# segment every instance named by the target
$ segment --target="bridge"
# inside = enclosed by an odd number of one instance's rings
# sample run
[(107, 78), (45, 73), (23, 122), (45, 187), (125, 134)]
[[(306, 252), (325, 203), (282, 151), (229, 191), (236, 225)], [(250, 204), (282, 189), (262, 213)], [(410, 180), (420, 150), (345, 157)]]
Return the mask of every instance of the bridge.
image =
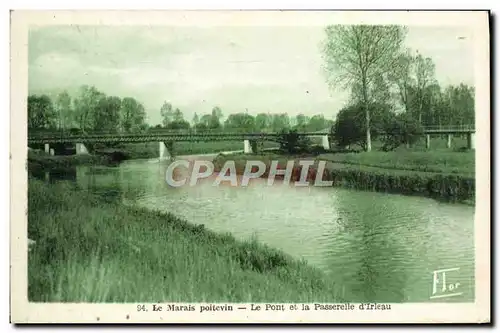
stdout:
[[(40, 144), (44, 144), (46, 152), (53, 154), (50, 144), (76, 144), (76, 154), (88, 153), (85, 144), (106, 143), (134, 143), (155, 142), (159, 142), (160, 158), (164, 157), (169, 154), (166, 144), (166, 142), (176, 142), (187, 141), (191, 142), (210, 141), (243, 141), (244, 151), (246, 154), (252, 152), (252, 143), (258, 141), (279, 141), (281, 133), (257, 132), (231, 132), (208, 130), (201, 131), (191, 130), (173, 130), (151, 129), (140, 133), (116, 133), (102, 132), (80, 133), (76, 134), (65, 131), (30, 133), (28, 136), (28, 145)], [(426, 146), (430, 149), (430, 139), (431, 135), (448, 135), (447, 147), (450, 148), (452, 135), (467, 135), (468, 149), (474, 149), (474, 138), (475, 130), (474, 126), (428, 126), (423, 128), (423, 132), (426, 136)], [(322, 144), (325, 149), (330, 149), (330, 129), (328, 128), (323, 130), (314, 132), (297, 132), (298, 137), (322, 137)]]

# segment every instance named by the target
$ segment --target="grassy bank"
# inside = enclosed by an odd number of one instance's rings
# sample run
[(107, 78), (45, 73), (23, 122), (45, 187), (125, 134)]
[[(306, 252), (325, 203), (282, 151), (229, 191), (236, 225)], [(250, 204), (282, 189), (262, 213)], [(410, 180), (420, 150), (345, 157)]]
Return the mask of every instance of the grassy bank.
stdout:
[[(296, 164), (300, 159), (308, 159), (317, 161), (327, 159), (326, 170), (321, 179), (333, 181), (333, 185), (362, 190), (400, 194), (425, 196), (441, 200), (473, 204), (475, 199), (475, 179), (473, 174), (474, 166), (469, 157), (464, 157), (463, 153), (453, 153), (459, 156), (435, 154), (431, 153), (409, 152), (399, 160), (397, 152), (387, 153), (373, 152), (364, 154), (326, 154), (315, 157), (299, 156), (285, 156), (278, 154), (265, 153), (261, 154), (247, 154), (219, 155), (213, 162), (218, 171), (227, 160), (235, 160), (236, 170), (242, 172), (247, 160), (259, 160), (264, 162), (269, 170), (272, 160), (279, 160), (278, 166), (284, 169), (288, 160), (294, 159)], [(459, 165), (462, 160), (472, 164), (469, 170), (464, 166)], [(419, 168), (432, 168), (443, 172), (420, 171)], [(300, 173), (300, 169), (294, 173), (293, 182)], [(426, 164), (421, 163), (425, 157)], [(307, 180), (315, 180), (313, 176)], [(365, 161), (368, 165), (363, 164)]]
[(319, 159), (337, 163), (392, 169), (452, 174), (457, 174), (466, 175), (474, 177), (475, 173), (475, 152), (432, 151), (424, 152), (416, 151), (402, 150), (395, 152), (383, 152), (331, 154), (323, 154), (318, 157)]
[(332, 302), (341, 302), (338, 286), (332, 284), (332, 278), (300, 261), (295, 260), (278, 251), (260, 244), (256, 240), (239, 241), (227, 234), (218, 234), (205, 230), (203, 225), (195, 226), (166, 213), (158, 213), (124, 206), (117, 203), (103, 203), (101, 199), (79, 190), (69, 183), (47, 184), (30, 178), (28, 196), (28, 236), (37, 242), (29, 254), (28, 265), (28, 293), (30, 301), (97, 302)]

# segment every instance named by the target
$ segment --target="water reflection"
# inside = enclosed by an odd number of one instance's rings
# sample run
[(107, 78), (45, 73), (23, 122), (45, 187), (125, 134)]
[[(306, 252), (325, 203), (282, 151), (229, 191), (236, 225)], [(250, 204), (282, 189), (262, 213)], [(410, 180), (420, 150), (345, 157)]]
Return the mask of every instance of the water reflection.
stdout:
[(77, 179), (77, 172), (76, 168), (58, 168), (56, 169), (51, 169), (50, 171), (40, 170), (42, 169), (35, 170), (31, 172), (32, 176), (40, 180), (43, 180), (52, 183), (60, 181), (70, 181), (75, 182)]
[(302, 258), (325, 271), (345, 289), (345, 297), (353, 301), (368, 301), (375, 302), (428, 301), (431, 293), (433, 271), (437, 269), (459, 267), (464, 294), (454, 300), (471, 302), (474, 298), (474, 247), (473, 238), (474, 207), (439, 203), (431, 199), (365, 192), (336, 188), (297, 187), (284, 185), (278, 181), (271, 187), (266, 186), (266, 180), (252, 180), (248, 187), (234, 187), (225, 182), (219, 187), (212, 186), (214, 178), (199, 181), (197, 186), (174, 188), (167, 185), (165, 179), (166, 163), (152, 160), (127, 162), (117, 167), (77, 167), (75, 174), (79, 186), (104, 195), (110, 200), (120, 200), (125, 203), (170, 212), (196, 224), (200, 224), (219, 232), (230, 232), (242, 239), (257, 236), (258, 240), (280, 249), (298, 258)]

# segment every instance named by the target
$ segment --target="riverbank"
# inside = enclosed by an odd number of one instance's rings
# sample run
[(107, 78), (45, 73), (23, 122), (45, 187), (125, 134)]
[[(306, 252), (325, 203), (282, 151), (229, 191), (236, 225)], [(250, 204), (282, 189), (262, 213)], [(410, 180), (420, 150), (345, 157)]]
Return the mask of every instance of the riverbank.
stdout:
[(81, 165), (109, 165), (115, 163), (109, 155), (94, 155), (90, 154), (74, 155), (64, 155), (52, 156), (44, 152), (38, 151), (33, 151), (29, 150), (27, 158), (28, 170), (37, 172), (38, 171), (47, 171), (55, 169), (66, 169)]
[(107, 202), (67, 182), (49, 184), (30, 178), (28, 184), (28, 237), (37, 241), (28, 256), (28, 295), (30, 301), (69, 302), (326, 302), (341, 302), (339, 286), (334, 284), (329, 276), (301, 261), (296, 260), (279, 251), (259, 243), (255, 240), (239, 241), (228, 234), (217, 234), (206, 229), (201, 225), (195, 226), (170, 214), (123, 206), (117, 202)]
[[(322, 154), (315, 156), (289, 156), (273, 153), (218, 155), (213, 162), (215, 167), (218, 172), (227, 160), (235, 161), (236, 171), (241, 174), (248, 160), (258, 160), (264, 162), (268, 171), (273, 160), (277, 160), (279, 168), (285, 169), (287, 161), (292, 160), (297, 164), (299, 160), (313, 160), (316, 164), (310, 169), (315, 170), (319, 161), (326, 161), (326, 167), (322, 179), (333, 181), (333, 186), (340, 186), (360, 190), (409, 195), (418, 195), (451, 202), (459, 202), (473, 205), (475, 201), (475, 192), (474, 161), (470, 156), (451, 154), (465, 154), (463, 153), (452, 153), (448, 155), (441, 153), (407, 152), (403, 153), (395, 152), (388, 153), (377, 152), (353, 154), (355, 153)], [(300, 175), (300, 167), (296, 167), (292, 177), (292, 181), (296, 181)], [(317, 172), (311, 172), (308, 180), (313, 181)], [(421, 170), (435, 170), (435, 172), (423, 171)], [(262, 176), (267, 177), (267, 172)]]
[[(38, 171), (46, 171), (54, 169), (66, 169), (80, 165), (112, 165), (125, 160), (144, 159), (159, 158), (159, 150), (158, 143), (151, 142), (145, 143), (121, 144), (110, 147), (90, 147), (92, 153), (79, 155), (50, 155), (40, 150), (28, 150), (28, 169)], [(214, 142), (178, 142), (173, 145), (174, 156), (218, 153), (228, 151), (243, 151), (243, 143), (240, 141), (218, 141)], [(279, 147), (278, 143), (265, 141), (261, 148), (266, 149)]]

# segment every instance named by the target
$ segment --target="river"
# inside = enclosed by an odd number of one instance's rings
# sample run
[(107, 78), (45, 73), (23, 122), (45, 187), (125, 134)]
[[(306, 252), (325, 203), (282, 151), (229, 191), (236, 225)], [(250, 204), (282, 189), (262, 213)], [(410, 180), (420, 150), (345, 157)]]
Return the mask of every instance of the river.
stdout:
[[(267, 186), (266, 180), (252, 180), (248, 187), (224, 185), (212, 187), (213, 179), (200, 180), (197, 186), (169, 187), (165, 181), (165, 172), (168, 162), (155, 160), (126, 161), (117, 167), (76, 167), (75, 177), (79, 185), (121, 200), (125, 204), (170, 212), (195, 224), (201, 224), (217, 232), (231, 232), (236, 238), (247, 239), (254, 237), (297, 258), (302, 258), (324, 271), (342, 286), (345, 298), (354, 302), (428, 302), (432, 296), (459, 294), (452, 297), (433, 298), (434, 301), (474, 301), (474, 207), (458, 204), (441, 203), (432, 199), (380, 193), (358, 191), (333, 187), (303, 187), (285, 186), (277, 181), (274, 186)], [(442, 272), (435, 276), (440, 280), (434, 283), (434, 270), (459, 268), (446, 273), (446, 291), (442, 289)]]

